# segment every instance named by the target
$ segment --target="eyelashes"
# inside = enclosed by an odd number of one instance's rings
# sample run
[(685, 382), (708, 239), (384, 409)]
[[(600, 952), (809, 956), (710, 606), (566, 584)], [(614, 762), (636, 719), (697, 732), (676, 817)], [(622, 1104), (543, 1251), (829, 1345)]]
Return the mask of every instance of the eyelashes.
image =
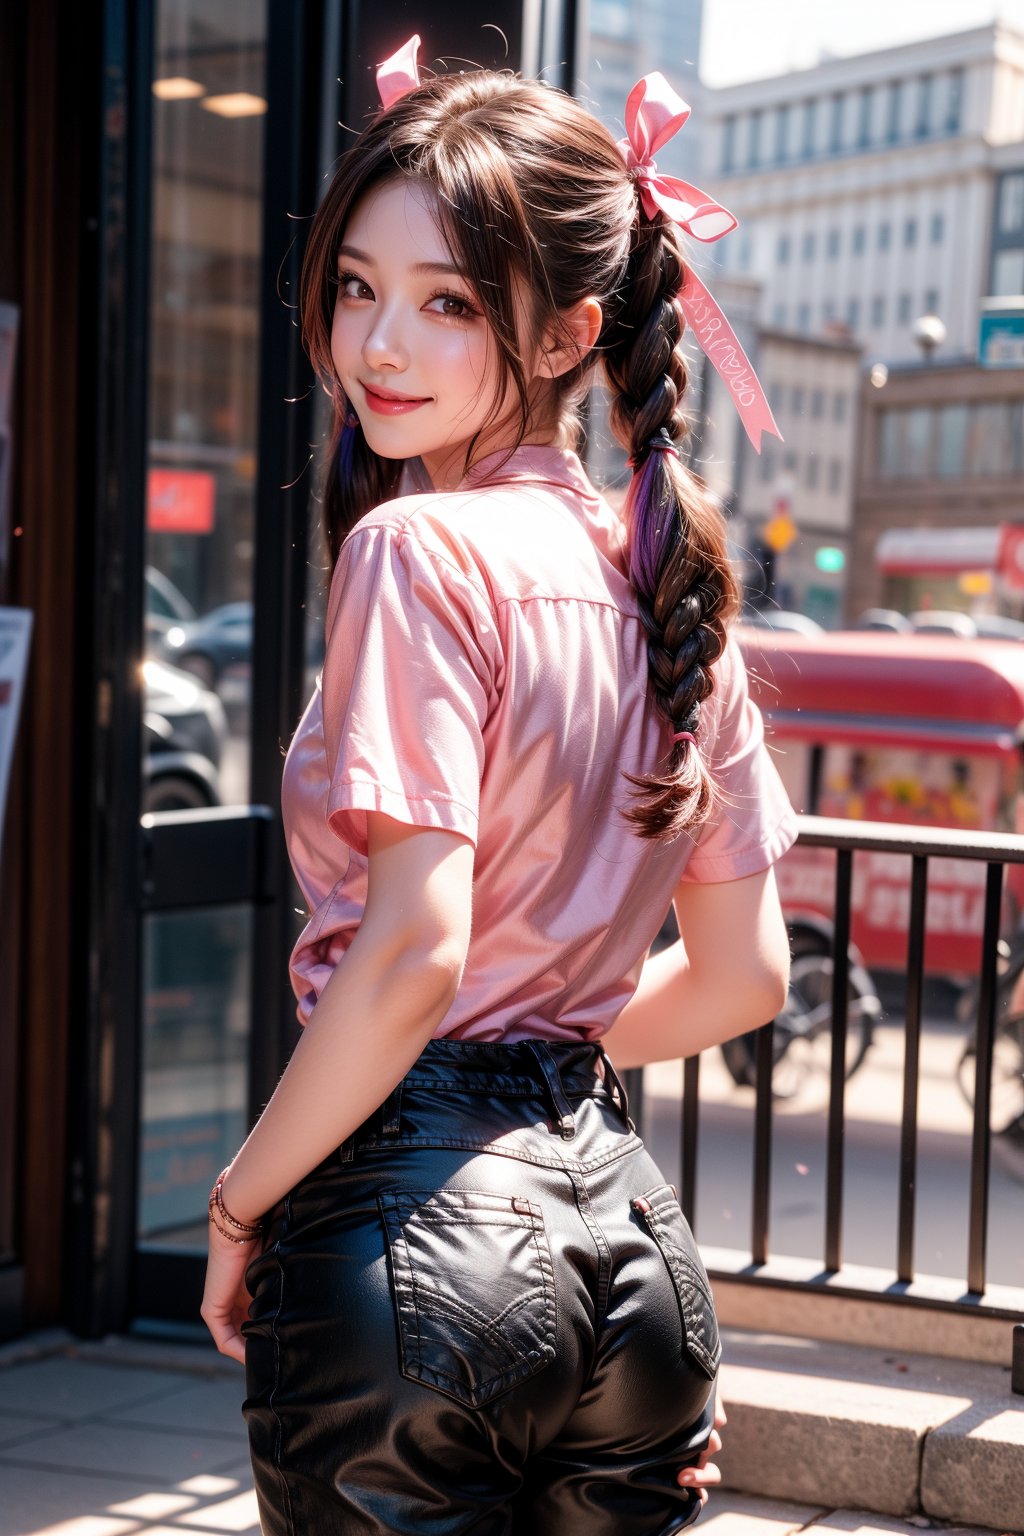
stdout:
[[(438, 289), (429, 295), (425, 304), (433, 304), (440, 300), (455, 308), (436, 311), (445, 320), (464, 321), (480, 317), (480, 311), (463, 295), (447, 289)], [(357, 301), (374, 298), (372, 288), (357, 274), (350, 271), (342, 270), (332, 277), (331, 282), (339, 289), (339, 298), (349, 298)], [(365, 292), (348, 292), (349, 285), (354, 285)]]

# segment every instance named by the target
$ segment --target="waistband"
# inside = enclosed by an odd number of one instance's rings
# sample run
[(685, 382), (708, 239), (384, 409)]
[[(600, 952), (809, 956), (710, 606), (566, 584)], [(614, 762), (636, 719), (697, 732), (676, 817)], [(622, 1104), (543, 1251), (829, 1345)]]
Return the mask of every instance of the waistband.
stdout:
[[(430, 1040), (415, 1063), (362, 1130), (380, 1130), (385, 1136), (399, 1133), (403, 1092), (414, 1088), (453, 1089), (460, 1094), (530, 1098), (543, 1097), (551, 1109), (561, 1138), (571, 1140), (576, 1132), (572, 1101), (591, 1097), (612, 1099), (630, 1131), (635, 1129), (629, 1114), (625, 1089), (607, 1054), (598, 1042), (553, 1042), (531, 1039), (506, 1043), (440, 1039)], [(351, 1156), (359, 1130), (341, 1148), (343, 1160)]]

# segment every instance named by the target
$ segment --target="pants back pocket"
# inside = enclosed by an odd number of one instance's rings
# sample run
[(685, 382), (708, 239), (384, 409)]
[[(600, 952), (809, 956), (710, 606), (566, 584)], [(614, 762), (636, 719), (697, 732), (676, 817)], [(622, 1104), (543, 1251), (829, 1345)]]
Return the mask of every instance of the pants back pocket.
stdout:
[(721, 1356), (721, 1344), (709, 1279), (688, 1223), (670, 1186), (662, 1185), (630, 1201), (632, 1208), (639, 1216), (661, 1251), (673, 1281), (680, 1308), (688, 1352), (710, 1379), (716, 1374)]
[(524, 1198), (466, 1190), (388, 1192), (378, 1197), (385, 1228), (403, 1374), (472, 1407), (478, 1407), (546, 1367), (555, 1357), (555, 1299), (553, 1270), (540, 1207)]

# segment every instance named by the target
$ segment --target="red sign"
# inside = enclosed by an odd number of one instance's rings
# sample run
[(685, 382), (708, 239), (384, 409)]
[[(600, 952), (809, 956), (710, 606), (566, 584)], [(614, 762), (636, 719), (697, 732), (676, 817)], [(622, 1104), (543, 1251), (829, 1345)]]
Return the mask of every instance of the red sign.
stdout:
[(147, 526), (153, 532), (198, 533), (207, 534), (212, 532), (214, 522), (215, 476), (207, 472), (163, 469), (150, 469), (148, 477)]
[(1007, 586), (1024, 591), (1024, 524), (1016, 523), (1001, 524), (996, 566), (997, 572)]

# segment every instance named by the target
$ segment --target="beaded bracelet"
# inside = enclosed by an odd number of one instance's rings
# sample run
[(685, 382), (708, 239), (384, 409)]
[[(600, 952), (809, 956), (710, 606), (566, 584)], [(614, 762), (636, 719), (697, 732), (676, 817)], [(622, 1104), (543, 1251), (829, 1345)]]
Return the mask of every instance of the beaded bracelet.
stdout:
[[(241, 1221), (230, 1214), (223, 1201), (222, 1188), (223, 1182), (229, 1169), (225, 1168), (218, 1177), (211, 1192), (208, 1203), (210, 1219), (220, 1232), (231, 1240), (244, 1242), (253, 1240), (262, 1230), (261, 1223), (250, 1224)], [(234, 1237), (214, 1219), (214, 1209), (227, 1226), (233, 1227), (235, 1231), (246, 1235), (240, 1238)]]
[(258, 1234), (254, 1233), (242, 1236), (234, 1236), (219, 1224), (216, 1220), (211, 1209), (209, 1215), (209, 1222), (221, 1236), (230, 1241), (237, 1244), (246, 1244), (257, 1240)]

